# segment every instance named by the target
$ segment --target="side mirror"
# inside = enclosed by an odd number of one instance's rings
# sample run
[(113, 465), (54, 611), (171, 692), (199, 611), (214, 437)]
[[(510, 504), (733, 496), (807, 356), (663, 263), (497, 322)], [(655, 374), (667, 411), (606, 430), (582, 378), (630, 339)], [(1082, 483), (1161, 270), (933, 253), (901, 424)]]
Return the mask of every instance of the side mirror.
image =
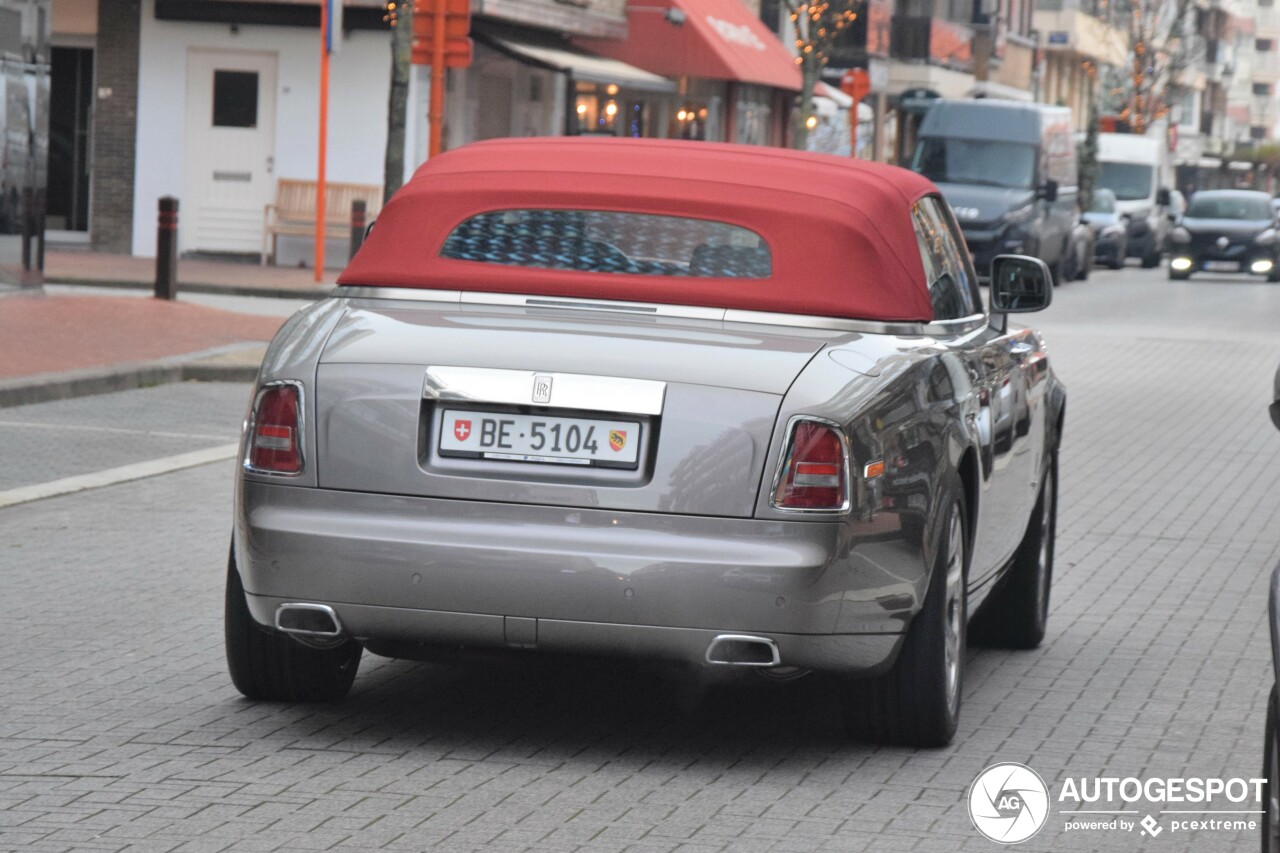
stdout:
[(1167, 188), (1161, 188), (1157, 190), (1156, 203), (1159, 206), (1168, 207), (1171, 203), (1171, 191)]
[(1040, 187), (1036, 191), (1036, 197), (1050, 203), (1056, 202), (1058, 195), (1059, 185), (1056, 180), (1049, 179)]
[(1042, 310), (1050, 305), (1052, 297), (1052, 287), (1050, 271), (1044, 261), (1033, 257), (1018, 255), (997, 255), (992, 262), (990, 293), (991, 312), (996, 313), (1028, 313)]

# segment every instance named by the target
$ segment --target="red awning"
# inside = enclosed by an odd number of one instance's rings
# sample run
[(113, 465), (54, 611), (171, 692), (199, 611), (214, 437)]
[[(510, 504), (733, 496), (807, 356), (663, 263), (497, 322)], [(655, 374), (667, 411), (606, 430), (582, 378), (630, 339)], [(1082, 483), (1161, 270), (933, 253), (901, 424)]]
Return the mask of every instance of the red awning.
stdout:
[[(631, 0), (627, 7), (628, 35), (627, 40), (577, 39), (575, 43), (597, 54), (619, 60), (668, 78), (684, 76), (759, 84), (794, 91), (802, 89), (801, 73), (792, 56), (760, 20), (752, 16), (740, 0)], [(683, 12), (683, 23), (676, 25), (671, 19), (679, 20)]]

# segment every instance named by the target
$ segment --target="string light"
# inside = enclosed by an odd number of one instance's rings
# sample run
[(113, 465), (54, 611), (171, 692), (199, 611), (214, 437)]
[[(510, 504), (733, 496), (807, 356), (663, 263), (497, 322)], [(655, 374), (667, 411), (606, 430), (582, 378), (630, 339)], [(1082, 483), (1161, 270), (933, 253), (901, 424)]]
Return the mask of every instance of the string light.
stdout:
[(393, 28), (397, 26), (401, 15), (412, 11), (413, 5), (413, 0), (388, 0), (384, 5), (384, 14), (382, 18), (383, 22), (388, 24)]

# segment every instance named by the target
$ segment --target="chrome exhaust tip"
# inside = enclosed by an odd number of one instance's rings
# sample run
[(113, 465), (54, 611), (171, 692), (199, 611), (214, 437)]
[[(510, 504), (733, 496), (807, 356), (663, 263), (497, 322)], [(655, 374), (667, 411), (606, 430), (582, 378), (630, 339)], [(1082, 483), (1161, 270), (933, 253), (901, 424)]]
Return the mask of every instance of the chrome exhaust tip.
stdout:
[(776, 643), (768, 638), (748, 635), (724, 634), (715, 637), (708, 647), (705, 657), (707, 664), (756, 667), (773, 667), (781, 665), (780, 653)]
[(275, 614), (275, 628), (279, 631), (301, 637), (322, 638), (337, 638), (343, 636), (344, 632), (336, 613), (331, 607), (325, 605), (302, 603), (285, 603), (278, 607)]

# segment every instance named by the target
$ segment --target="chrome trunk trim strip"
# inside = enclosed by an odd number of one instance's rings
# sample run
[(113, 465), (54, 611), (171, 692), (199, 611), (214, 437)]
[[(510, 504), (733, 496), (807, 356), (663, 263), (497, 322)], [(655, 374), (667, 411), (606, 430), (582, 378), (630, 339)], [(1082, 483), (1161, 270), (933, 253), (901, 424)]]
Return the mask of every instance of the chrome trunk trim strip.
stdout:
[[(947, 335), (956, 333), (944, 324), (901, 323), (694, 306), (549, 297), (520, 294), (452, 291), (393, 287), (341, 286), (335, 288), (332, 295), (336, 298), (390, 300), (502, 306), (544, 310), (600, 311), (655, 317), (672, 317), (737, 323), (771, 325), (877, 334), (912, 336), (925, 336), (931, 327)], [(981, 314), (973, 318), (945, 322), (966, 325), (983, 319)]]
[(660, 381), (540, 371), (436, 365), (427, 367), (422, 397), (435, 400), (516, 405), (540, 405), (555, 408), (654, 415), (662, 414), (667, 383)]

